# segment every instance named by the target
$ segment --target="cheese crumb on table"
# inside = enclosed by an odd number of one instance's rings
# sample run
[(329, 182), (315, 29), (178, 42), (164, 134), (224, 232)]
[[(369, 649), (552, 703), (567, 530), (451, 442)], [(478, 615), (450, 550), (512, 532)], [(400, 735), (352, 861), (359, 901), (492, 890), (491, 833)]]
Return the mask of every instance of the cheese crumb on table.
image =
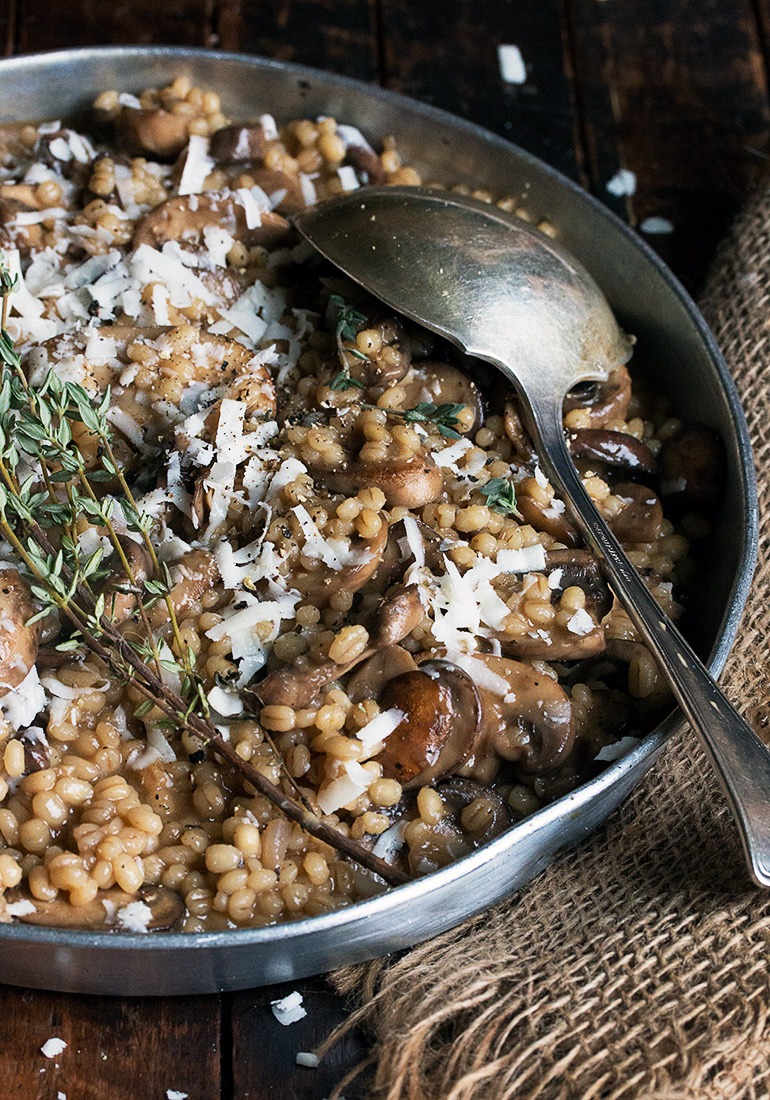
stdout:
[(62, 1053), (66, 1048), (68, 1044), (62, 1039), (58, 1037), (51, 1037), (40, 1049), (45, 1057), (50, 1059), (55, 1057)]
[(297, 1065), (312, 1068), (318, 1067), (319, 1063), (319, 1059), (317, 1055), (311, 1052), (298, 1052), (295, 1060)]
[(282, 1025), (287, 1026), (298, 1021), (306, 1016), (307, 1012), (302, 1003), (303, 999), (302, 996), (298, 991), (294, 991), (281, 999), (271, 1002), (271, 1008), (274, 1016)]
[(166, 1096), (167, 1100), (187, 1100), (188, 1096), (187, 1092), (183, 1092), (171, 1089), (166, 1089)]
[(500, 72), (503, 82), (511, 84), (525, 84), (527, 77), (526, 69), (521, 52), (518, 46), (510, 44), (498, 45), (498, 59)]

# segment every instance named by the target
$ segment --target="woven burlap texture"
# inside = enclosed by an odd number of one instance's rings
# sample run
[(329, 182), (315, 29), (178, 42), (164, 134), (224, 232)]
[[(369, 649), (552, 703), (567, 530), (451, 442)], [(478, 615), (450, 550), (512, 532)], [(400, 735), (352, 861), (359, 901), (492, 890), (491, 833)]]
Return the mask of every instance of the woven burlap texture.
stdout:
[[(515, 898), (400, 957), (351, 968), (333, 976), (338, 989), (355, 995), (362, 1007), (357, 1017), (374, 1035), (372, 1096), (382, 1100), (765, 1100), (770, 1093), (770, 894), (751, 887), (744, 870), (737, 837), (716, 782), (689, 730), (668, 747), (652, 774), (600, 831), (578, 849), (561, 857)], [(761, 529), (760, 562), (739, 637), (723, 678), (731, 697), (759, 729), (770, 707), (770, 185), (747, 207), (720, 252), (702, 305), (739, 387), (751, 433), (758, 473)]]

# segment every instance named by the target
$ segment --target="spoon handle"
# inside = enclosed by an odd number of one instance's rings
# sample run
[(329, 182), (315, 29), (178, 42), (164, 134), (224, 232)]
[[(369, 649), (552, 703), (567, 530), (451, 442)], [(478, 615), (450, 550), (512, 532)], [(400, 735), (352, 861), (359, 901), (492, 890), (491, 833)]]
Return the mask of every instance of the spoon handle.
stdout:
[(530, 425), (541, 462), (555, 486), (563, 493), (566, 505), (589, 546), (602, 563), (612, 587), (653, 656), (713, 764), (738, 825), (751, 876), (758, 885), (770, 887), (770, 752), (731, 704), (669, 618), (662, 611), (589, 497), (567, 450), (559, 407), (554, 409), (551, 401), (532, 402), (522, 394), (523, 403), (530, 406)]

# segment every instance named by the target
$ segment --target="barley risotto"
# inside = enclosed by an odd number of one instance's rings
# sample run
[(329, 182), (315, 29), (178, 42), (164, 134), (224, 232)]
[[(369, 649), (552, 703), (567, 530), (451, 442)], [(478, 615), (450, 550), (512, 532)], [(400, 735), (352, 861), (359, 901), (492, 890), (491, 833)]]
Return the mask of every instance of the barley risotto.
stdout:
[[(539, 467), (510, 391), (495, 373), (388, 311), (300, 245), (285, 215), (366, 183), (422, 184), (389, 138), (377, 153), (354, 126), (330, 118), (233, 123), (222, 115), (218, 97), (180, 78), (159, 91), (102, 93), (80, 132), (58, 121), (0, 126), (0, 223), (3, 387), (0, 391), (0, 920), (121, 931), (254, 927), (327, 911), (452, 862), (594, 774), (629, 749), (668, 704), (665, 684)], [(564, 426), (587, 489), (663, 608), (677, 619), (693, 573), (692, 546), (707, 536), (723, 473), (719, 442), (704, 428), (672, 418), (665, 400), (618, 366), (606, 381), (577, 387), (565, 402)], [(473, 195), (528, 218), (514, 200), (479, 191)]]

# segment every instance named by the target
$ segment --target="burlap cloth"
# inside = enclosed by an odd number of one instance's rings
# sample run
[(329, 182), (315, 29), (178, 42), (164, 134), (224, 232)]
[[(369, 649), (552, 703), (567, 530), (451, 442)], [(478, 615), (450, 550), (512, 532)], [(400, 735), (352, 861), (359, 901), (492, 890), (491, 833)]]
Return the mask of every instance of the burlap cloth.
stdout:
[[(401, 956), (339, 971), (333, 978), (338, 990), (354, 994), (361, 1008), (356, 1018), (374, 1037), (372, 1098), (392, 1100), (729, 1100), (770, 1098), (770, 893), (752, 887), (745, 873), (736, 833), (717, 784), (693, 735), (688, 731), (669, 745), (650, 777), (589, 841), (558, 859), (529, 886), (494, 909)], [(737, 382), (750, 428), (758, 471), (761, 530), (760, 562), (739, 637), (722, 680), (732, 698), (758, 730), (766, 723), (770, 700), (770, 298), (770, 182), (738, 220), (718, 256), (702, 304)]]

